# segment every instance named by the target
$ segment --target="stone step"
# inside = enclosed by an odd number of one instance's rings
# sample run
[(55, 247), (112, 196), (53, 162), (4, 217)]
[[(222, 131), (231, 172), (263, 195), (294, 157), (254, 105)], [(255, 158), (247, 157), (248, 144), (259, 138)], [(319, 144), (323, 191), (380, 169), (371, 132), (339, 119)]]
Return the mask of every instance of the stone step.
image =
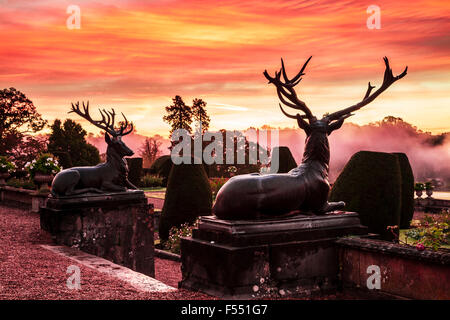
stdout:
[(70, 248), (65, 246), (47, 245), (41, 245), (41, 247), (68, 258), (79, 264), (80, 264), (108, 275), (119, 279), (125, 281), (138, 290), (145, 292), (172, 292), (177, 290), (177, 289), (167, 285), (153, 278), (125, 267), (119, 265), (105, 259), (81, 251), (74, 248)]

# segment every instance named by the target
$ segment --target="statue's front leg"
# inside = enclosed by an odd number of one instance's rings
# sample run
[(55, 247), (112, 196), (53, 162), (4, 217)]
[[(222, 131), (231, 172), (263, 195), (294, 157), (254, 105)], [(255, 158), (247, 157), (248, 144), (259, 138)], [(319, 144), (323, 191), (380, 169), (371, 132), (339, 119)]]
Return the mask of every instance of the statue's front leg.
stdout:
[(345, 202), (341, 201), (337, 202), (329, 202), (327, 201), (324, 206), (320, 212), (321, 213), (331, 212), (337, 210), (343, 209), (345, 206)]

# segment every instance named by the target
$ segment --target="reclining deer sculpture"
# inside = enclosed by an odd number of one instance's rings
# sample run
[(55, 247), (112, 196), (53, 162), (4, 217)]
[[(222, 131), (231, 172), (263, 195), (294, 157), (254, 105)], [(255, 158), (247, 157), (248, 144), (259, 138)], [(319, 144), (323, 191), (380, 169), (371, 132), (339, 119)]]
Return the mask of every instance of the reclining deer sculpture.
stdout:
[(85, 105), (83, 101), (83, 112), (78, 102), (72, 105), (72, 109), (69, 113), (74, 112), (99, 128), (105, 130), (105, 140), (107, 144), (107, 161), (96, 166), (88, 167), (75, 167), (63, 170), (56, 175), (53, 181), (51, 190), (53, 197), (67, 196), (92, 192), (96, 193), (115, 192), (122, 192), (128, 189), (138, 189), (127, 179), (128, 169), (127, 164), (123, 157), (127, 156), (131, 156), (135, 153), (125, 145), (121, 138), (133, 131), (133, 124), (128, 121), (122, 112), (125, 122), (121, 124), (118, 130), (114, 129), (115, 115), (115, 111), (99, 110), (103, 120), (97, 121), (93, 120), (89, 114), (89, 102)]
[(265, 70), (264, 75), (276, 88), (279, 99), (285, 105), (302, 112), (303, 114), (292, 115), (286, 112), (280, 104), (281, 112), (289, 118), (296, 119), (299, 127), (305, 131), (306, 137), (305, 147), (302, 162), (298, 167), (285, 174), (270, 174), (262, 175), (257, 173), (241, 175), (232, 177), (219, 191), (212, 211), (218, 218), (227, 220), (254, 219), (278, 216), (300, 211), (321, 214), (343, 208), (346, 204), (342, 202), (327, 202), (330, 185), (328, 179), (330, 155), (328, 137), (333, 131), (341, 127), (345, 119), (351, 116), (354, 111), (358, 110), (371, 102), (396, 81), (404, 77), (407, 72), (407, 68), (399, 75), (394, 77), (387, 58), (384, 58), (385, 66), (384, 80), (380, 88), (372, 93), (374, 87), (369, 82), (367, 91), (361, 102), (339, 111), (329, 114), (325, 114), (320, 120), (315, 117), (305, 103), (298, 98), (294, 88), (301, 80), (306, 66), (312, 57), (310, 57), (305, 63), (298, 74), (290, 80), (286, 73), (283, 61), (281, 59), (281, 70), (272, 77)]

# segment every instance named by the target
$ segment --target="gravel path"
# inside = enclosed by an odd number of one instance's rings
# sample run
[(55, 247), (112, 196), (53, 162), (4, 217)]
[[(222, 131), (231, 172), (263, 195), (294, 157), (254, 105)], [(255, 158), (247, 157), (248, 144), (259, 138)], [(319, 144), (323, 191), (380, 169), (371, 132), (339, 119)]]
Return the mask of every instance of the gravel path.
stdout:
[[(39, 221), (39, 216), (22, 209), (0, 206), (0, 299), (162, 299), (213, 299), (210, 296), (185, 290), (180, 290), (170, 293), (142, 293), (127, 283), (116, 278), (105, 275), (97, 271), (81, 265), (81, 290), (68, 289), (66, 285), (67, 278), (71, 275), (66, 273), (68, 266), (75, 264), (72, 260), (58, 255), (42, 248), (40, 244), (52, 244), (50, 237), (46, 232), (40, 230)], [(179, 263), (155, 258), (156, 279), (176, 288), (181, 276)]]
[[(39, 216), (23, 209), (0, 206), (0, 300), (11, 299), (61, 299), (65, 300), (78, 299), (156, 299), (160, 300), (191, 299), (217, 299), (204, 294), (181, 289), (171, 293), (145, 293), (136, 289), (129, 284), (119, 279), (109, 276), (79, 264), (81, 272), (81, 290), (72, 290), (67, 288), (66, 282), (70, 274), (66, 273), (68, 267), (74, 264), (74, 261), (45, 249), (39, 245), (46, 244), (52, 244), (49, 234), (41, 230), (39, 224)], [(181, 278), (180, 263), (163, 259), (155, 258), (155, 278), (168, 285), (177, 288)], [(357, 292), (347, 291), (342, 293), (316, 297), (306, 297), (299, 300), (338, 300), (345, 299), (349, 300), (366, 298)]]

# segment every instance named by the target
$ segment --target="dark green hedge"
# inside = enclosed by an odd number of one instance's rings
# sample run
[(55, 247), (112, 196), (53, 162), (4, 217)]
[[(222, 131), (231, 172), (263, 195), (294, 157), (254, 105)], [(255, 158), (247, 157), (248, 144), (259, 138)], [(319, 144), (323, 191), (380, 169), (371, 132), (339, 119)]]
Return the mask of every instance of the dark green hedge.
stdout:
[(128, 174), (128, 180), (133, 184), (139, 187), (142, 176), (142, 171), (143, 159), (139, 157), (134, 157), (136, 158), (126, 158), (126, 159), (128, 166), (129, 171)]
[(282, 146), (278, 147), (274, 147), (272, 153), (273, 154), (275, 154), (277, 149), (279, 150), (279, 168), (277, 172), (280, 173), (286, 173), (293, 169), (297, 167), (297, 164), (289, 148), (285, 146)]
[(169, 176), (166, 193), (159, 226), (159, 235), (162, 240), (166, 240), (169, 236), (169, 232), (172, 226), (179, 226), (184, 223), (193, 223), (199, 215), (211, 215), (212, 199), (212, 194), (210, 184), (203, 165), (184, 164), (173, 165)]
[(150, 173), (158, 175), (163, 178), (163, 186), (167, 186), (169, 176), (173, 163), (170, 155), (165, 155), (156, 159), (153, 163), (150, 168)]
[(402, 153), (395, 153), (398, 159), (400, 167), (402, 180), (402, 189), (401, 208), (400, 229), (406, 229), (410, 227), (410, 224), (414, 214), (414, 178), (412, 169), (408, 158), (406, 154)]
[(361, 223), (369, 228), (369, 232), (380, 234), (381, 239), (392, 240), (393, 236), (385, 227), (400, 224), (402, 208), (402, 173), (399, 158), (396, 154), (376, 152), (361, 151), (353, 155), (334, 184), (330, 194), (330, 201), (344, 201), (346, 205), (345, 209), (348, 211), (354, 211), (359, 213), (361, 219)]

